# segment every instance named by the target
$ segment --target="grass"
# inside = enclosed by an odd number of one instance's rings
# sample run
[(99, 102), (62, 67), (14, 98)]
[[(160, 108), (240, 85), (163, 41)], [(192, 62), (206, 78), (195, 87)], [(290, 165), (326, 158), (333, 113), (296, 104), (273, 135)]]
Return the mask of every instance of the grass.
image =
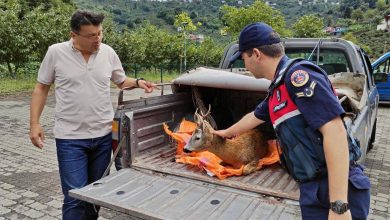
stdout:
[(2, 78), (4, 77), (0, 78), (0, 95), (3, 96), (10, 94), (12, 94), (24, 92), (32, 92), (34, 87), (36, 83), (36, 78), (25, 77), (21, 78), (11, 79), (13, 78)]
[[(11, 94), (26, 93), (30, 93), (32, 92), (37, 81), (35, 76), (33, 77), (18, 77), (15, 79), (13, 79), (9, 77), (0, 77), (0, 96), (6, 96)], [(137, 74), (137, 77), (142, 77), (149, 81), (151, 81), (155, 83), (159, 83), (161, 82), (161, 78), (160, 73), (152, 72), (143, 72)], [(180, 74), (178, 73), (170, 73), (164, 72), (163, 75), (163, 82), (170, 82), (174, 79)], [(134, 74), (130, 74), (129, 77), (134, 77)]]
[[(139, 78), (141, 77), (147, 80), (152, 82), (157, 83), (161, 82), (161, 77), (160, 73), (152, 72), (142, 72), (144, 73), (139, 73), (137, 74), (137, 78)], [(178, 76), (179, 76), (179, 74), (178, 72), (174, 72), (170, 73), (165, 72), (162, 76), (162, 82), (170, 82)], [(134, 74), (130, 74), (129, 77), (131, 77), (135, 78), (135, 76)]]

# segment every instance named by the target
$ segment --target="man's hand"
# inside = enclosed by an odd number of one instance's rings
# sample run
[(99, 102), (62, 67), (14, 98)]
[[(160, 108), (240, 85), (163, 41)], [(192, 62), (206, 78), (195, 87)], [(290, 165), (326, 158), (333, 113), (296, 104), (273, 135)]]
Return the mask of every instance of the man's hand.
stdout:
[(350, 220), (352, 219), (350, 210), (346, 211), (345, 213), (341, 214), (334, 213), (332, 210), (329, 210), (329, 213), (328, 220)]
[(139, 88), (141, 88), (145, 90), (145, 93), (149, 93), (153, 92), (153, 89), (158, 87), (154, 84), (148, 81), (143, 80), (139, 80), (138, 82)]
[(34, 146), (35, 146), (41, 149), (43, 148), (45, 139), (44, 132), (40, 124), (38, 123), (34, 124), (31, 124), (30, 127), (30, 139)]

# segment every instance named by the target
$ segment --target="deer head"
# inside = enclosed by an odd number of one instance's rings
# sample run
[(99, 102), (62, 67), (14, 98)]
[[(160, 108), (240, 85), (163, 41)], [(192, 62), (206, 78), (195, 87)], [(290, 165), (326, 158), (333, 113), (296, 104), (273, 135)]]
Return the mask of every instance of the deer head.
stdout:
[(194, 152), (198, 152), (203, 151), (207, 149), (207, 143), (211, 140), (213, 135), (212, 132), (212, 128), (210, 124), (204, 119), (210, 114), (211, 106), (209, 106), (209, 110), (206, 114), (198, 113), (198, 109), (195, 111), (194, 118), (198, 126), (194, 131), (189, 141), (185, 146), (184, 148), (184, 152), (188, 153), (194, 151)]

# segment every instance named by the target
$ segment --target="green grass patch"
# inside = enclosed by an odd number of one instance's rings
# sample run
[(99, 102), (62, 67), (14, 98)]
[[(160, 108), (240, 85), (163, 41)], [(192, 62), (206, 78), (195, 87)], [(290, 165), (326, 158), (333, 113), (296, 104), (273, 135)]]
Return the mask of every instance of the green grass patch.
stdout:
[[(10, 77), (0, 77), (0, 96), (5, 96), (10, 94), (25, 93), (31, 93), (33, 90), (37, 82), (35, 76), (30, 78), (31, 77), (19, 77), (14, 79)], [(161, 77), (160, 73), (152, 72), (142, 72), (137, 74), (137, 77), (142, 77), (149, 81), (156, 83), (161, 83)], [(178, 76), (179, 76), (179, 72), (171, 72), (173, 73), (164, 72), (162, 76), (162, 82), (167, 83), (165, 82), (170, 82)], [(135, 78), (134, 73), (127, 76)], [(54, 88), (54, 86), (51, 87)]]
[[(137, 75), (136, 77), (139, 78), (141, 77), (149, 81), (156, 83), (163, 82), (165, 83), (170, 82), (181, 74), (177, 73), (179, 72), (169, 72), (171, 73), (165, 72), (164, 71), (161, 78), (161, 74), (157, 72), (140, 72), (142, 73), (137, 73)], [(128, 77), (136, 78), (135, 77), (135, 74), (129, 74)]]
[(18, 77), (14, 79), (12, 78), (5, 78), (1, 77), (0, 80), (0, 95), (2, 96), (10, 94), (18, 93), (23, 92), (32, 92), (36, 83), (36, 78), (31, 78), (27, 77), (21, 78)]

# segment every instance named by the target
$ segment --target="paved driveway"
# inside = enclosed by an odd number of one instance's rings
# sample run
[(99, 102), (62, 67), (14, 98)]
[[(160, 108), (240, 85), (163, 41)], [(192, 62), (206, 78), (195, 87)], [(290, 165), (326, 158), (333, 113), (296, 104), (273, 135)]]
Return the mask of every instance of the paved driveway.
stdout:
[[(41, 150), (34, 147), (30, 142), (28, 137), (29, 113), (29, 107), (30, 97), (0, 97), (0, 219), (61, 219), (61, 213), (62, 195), (60, 186), (54, 139), (52, 132), (54, 105), (54, 97), (50, 96), (40, 121), (46, 132), (46, 140), (45, 147)], [(390, 106), (381, 106), (379, 110), (376, 142), (373, 149), (369, 154), (366, 161), (366, 172), (370, 177), (372, 184), (372, 197), (370, 214), (369, 219), (390, 219)], [(100, 219), (129, 219), (125, 215), (103, 208)], [(127, 93), (127, 98), (131, 99), (146, 95), (140, 91), (134, 90)], [(116, 97), (117, 91), (113, 89), (112, 94), (113, 105), (116, 106)], [(155, 96), (161, 91), (156, 91)]]

